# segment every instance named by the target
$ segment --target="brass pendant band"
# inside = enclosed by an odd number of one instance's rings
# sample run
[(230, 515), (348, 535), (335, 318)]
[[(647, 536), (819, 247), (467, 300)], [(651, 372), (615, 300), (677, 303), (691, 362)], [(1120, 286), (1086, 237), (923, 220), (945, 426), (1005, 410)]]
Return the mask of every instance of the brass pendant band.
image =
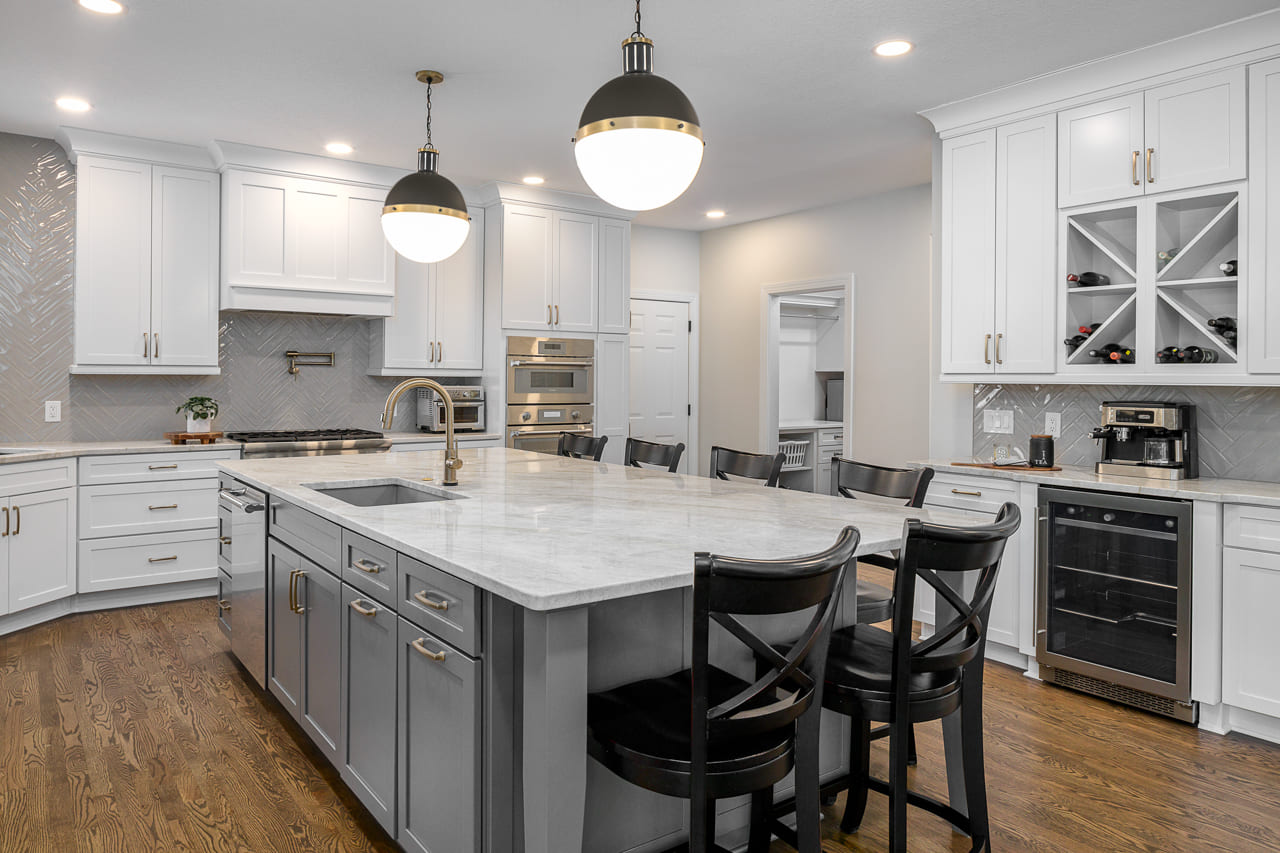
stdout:
[(396, 204), (394, 205), (386, 205), (382, 210), (383, 214), (398, 212), (408, 212), (431, 213), (456, 217), (465, 220), (471, 220), (467, 212), (435, 205), (413, 204)]
[(659, 116), (624, 116), (600, 120), (580, 127), (572, 140), (576, 142), (590, 135), (611, 130), (637, 128), (667, 130), (685, 133), (701, 140), (703, 139), (701, 128), (695, 124), (677, 119)]

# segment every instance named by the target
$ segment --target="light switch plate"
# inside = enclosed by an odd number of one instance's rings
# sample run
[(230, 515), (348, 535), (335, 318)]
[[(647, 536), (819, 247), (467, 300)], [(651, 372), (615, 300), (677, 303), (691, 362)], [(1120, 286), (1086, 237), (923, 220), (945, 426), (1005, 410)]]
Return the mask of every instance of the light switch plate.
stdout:
[(61, 401), (44, 401), (44, 418), (45, 422), (54, 423), (61, 422)]
[(1059, 438), (1061, 429), (1061, 413), (1057, 412), (1047, 412), (1045, 415), (1045, 423), (1044, 425), (1045, 433), (1055, 438)]
[(1014, 420), (1012, 410), (1002, 410), (986, 409), (984, 413), (984, 432), (994, 434), (1014, 434)]

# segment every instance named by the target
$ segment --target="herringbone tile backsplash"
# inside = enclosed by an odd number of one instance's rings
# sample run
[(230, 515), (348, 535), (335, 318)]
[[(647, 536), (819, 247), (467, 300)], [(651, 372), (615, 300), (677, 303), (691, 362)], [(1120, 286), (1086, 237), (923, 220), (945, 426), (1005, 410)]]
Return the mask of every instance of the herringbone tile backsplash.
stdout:
[[(1029, 435), (1043, 433), (1045, 412), (1061, 412), (1061, 436), (1055, 443), (1055, 459), (1061, 464), (1091, 466), (1098, 458), (1098, 448), (1088, 433), (1100, 423), (1099, 405), (1105, 400), (1140, 400), (1189, 402), (1197, 406), (1201, 476), (1280, 482), (1280, 388), (1247, 387), (1087, 386), (974, 385), (974, 455), (989, 459), (996, 442), (1010, 442), (1026, 451)], [(983, 412), (988, 409), (1006, 409), (1014, 411), (1014, 435), (992, 435), (983, 431)]]
[[(0, 442), (158, 438), (164, 431), (183, 429), (186, 421), (173, 410), (191, 394), (213, 396), (223, 407), (215, 427), (221, 430), (314, 427), (353, 427), (377, 429), (384, 400), (397, 379), (368, 377), (369, 349), (368, 320), (316, 315), (223, 312), (219, 376), (72, 376), (67, 373), (73, 359), (74, 169), (55, 141), (0, 133)], [(335, 368), (303, 368), (298, 376), (289, 376), (283, 353), (288, 350), (335, 352)], [(400, 403), (394, 430), (414, 430), (414, 407), (410, 397)], [(63, 401), (63, 421), (54, 425), (43, 422), (43, 400)]]

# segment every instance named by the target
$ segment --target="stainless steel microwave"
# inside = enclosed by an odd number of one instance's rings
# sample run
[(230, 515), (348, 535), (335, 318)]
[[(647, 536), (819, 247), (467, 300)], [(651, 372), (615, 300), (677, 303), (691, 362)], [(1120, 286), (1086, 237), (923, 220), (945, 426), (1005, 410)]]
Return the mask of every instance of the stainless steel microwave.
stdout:
[[(454, 424), (455, 432), (483, 431), (486, 425), (484, 393), (481, 387), (450, 387), (446, 389), (454, 403)], [(446, 417), (444, 403), (431, 389), (419, 389), (417, 405), (417, 422), (420, 430), (435, 433), (444, 433), (446, 429)]]
[(513, 336), (508, 338), (506, 401), (510, 405), (563, 404), (592, 404), (594, 395), (594, 340), (563, 339)]

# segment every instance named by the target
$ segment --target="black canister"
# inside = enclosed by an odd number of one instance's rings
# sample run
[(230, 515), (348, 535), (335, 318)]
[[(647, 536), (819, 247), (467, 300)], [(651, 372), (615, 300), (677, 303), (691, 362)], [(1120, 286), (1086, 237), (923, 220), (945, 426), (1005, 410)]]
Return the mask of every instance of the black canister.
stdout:
[(1037, 468), (1054, 468), (1054, 444), (1053, 437), (1049, 435), (1031, 435), (1029, 449), (1029, 466)]

